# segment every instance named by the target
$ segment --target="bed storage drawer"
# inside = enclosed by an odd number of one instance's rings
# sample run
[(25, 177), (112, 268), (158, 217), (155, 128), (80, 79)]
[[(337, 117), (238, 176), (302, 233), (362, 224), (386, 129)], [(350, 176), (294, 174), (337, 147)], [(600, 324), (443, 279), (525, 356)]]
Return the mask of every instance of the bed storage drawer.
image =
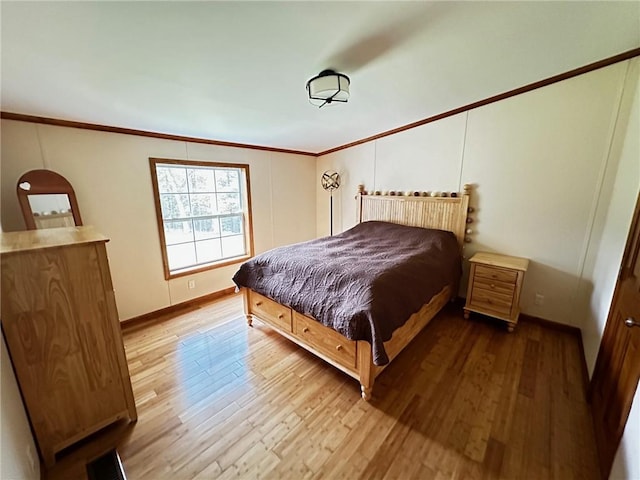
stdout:
[(292, 322), (291, 309), (281, 305), (265, 296), (264, 296), (252, 291), (250, 293), (250, 311), (260, 319), (277, 327), (290, 332), (292, 331)]
[(314, 320), (293, 311), (293, 333), (310, 346), (339, 364), (352, 369), (356, 367), (356, 342), (348, 339), (334, 330), (327, 327)]

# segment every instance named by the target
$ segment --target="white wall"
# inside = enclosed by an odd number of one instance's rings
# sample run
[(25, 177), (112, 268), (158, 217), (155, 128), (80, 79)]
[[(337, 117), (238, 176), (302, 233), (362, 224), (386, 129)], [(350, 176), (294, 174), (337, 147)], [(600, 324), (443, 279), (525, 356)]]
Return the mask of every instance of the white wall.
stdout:
[[(316, 193), (311, 187), (315, 180), (315, 157), (175, 141), (2, 120), (2, 155), (1, 174), (2, 224), (5, 231), (25, 229), (15, 193), (16, 181), (22, 173), (35, 168), (49, 168), (65, 176), (74, 187), (84, 224), (95, 226), (112, 240), (107, 245), (120, 319), (127, 319), (233, 286), (231, 278), (238, 267), (234, 265), (166, 281), (164, 277), (148, 157), (199, 160), (249, 164), (252, 202), (254, 239), (256, 253), (284, 244), (307, 240), (315, 237)], [(188, 280), (196, 280), (196, 289), (187, 289)]]
[[(576, 313), (578, 288), (589, 246), (596, 209), (600, 201), (607, 206), (609, 198), (601, 198), (600, 193), (604, 182), (614, 180), (605, 176), (609, 153), (629, 63), (623, 62), (448, 118), (318, 158), (316, 175), (329, 168), (339, 171), (347, 181), (335, 194), (337, 203), (335, 225), (339, 231), (355, 224), (355, 186), (361, 182), (369, 189), (461, 191), (464, 182), (476, 185), (471, 204), (476, 207), (473, 242), (465, 247), (466, 258), (482, 250), (526, 257), (532, 260), (525, 281), (521, 304), (525, 313), (582, 328), (584, 320)], [(318, 235), (328, 232), (328, 194), (317, 185)], [(534, 305), (534, 298), (537, 291), (545, 296), (543, 305)]]
[(585, 321), (582, 327), (585, 355), (589, 372), (593, 372), (598, 349), (607, 318), (635, 204), (640, 186), (640, 87), (639, 83), (640, 63), (636, 60), (628, 71), (626, 85), (610, 153), (610, 168), (605, 177), (611, 178), (606, 193), (604, 188), (595, 224), (599, 227), (592, 237), (593, 252), (587, 260), (585, 266), (581, 296), (584, 301), (584, 311)]
[[(31, 479), (36, 480), (40, 478), (40, 469), (36, 449), (24, 408), (3, 335), (0, 335), (0, 371), (1, 377), (0, 428), (1, 432), (0, 443), (0, 478), (4, 480), (26, 480)], [(32, 469), (27, 452), (28, 448), (35, 462)]]
[(626, 423), (624, 434), (617, 452), (610, 475), (610, 480), (635, 480), (640, 479), (640, 458), (638, 454), (638, 447), (640, 440), (640, 389), (638, 389), (635, 395), (631, 411)]

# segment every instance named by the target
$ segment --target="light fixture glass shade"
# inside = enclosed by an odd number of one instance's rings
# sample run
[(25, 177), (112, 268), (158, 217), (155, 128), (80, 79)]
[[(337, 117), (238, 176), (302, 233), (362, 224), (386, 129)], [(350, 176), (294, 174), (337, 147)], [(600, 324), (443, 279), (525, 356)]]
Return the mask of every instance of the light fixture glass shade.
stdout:
[(335, 102), (345, 103), (349, 100), (350, 93), (349, 89), (350, 85), (350, 80), (346, 75), (330, 70), (325, 70), (315, 77), (309, 80), (306, 86), (308, 93), (310, 103), (320, 107), (333, 104)]

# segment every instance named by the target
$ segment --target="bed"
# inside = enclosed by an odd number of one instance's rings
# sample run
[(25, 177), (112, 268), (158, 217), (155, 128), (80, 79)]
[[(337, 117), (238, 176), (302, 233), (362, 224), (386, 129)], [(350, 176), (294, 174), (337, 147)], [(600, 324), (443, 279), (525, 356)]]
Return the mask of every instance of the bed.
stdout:
[[(444, 306), (457, 295), (461, 268), (461, 253), (465, 238), (470, 191), (470, 186), (465, 185), (464, 192), (433, 196), (417, 192), (409, 194), (367, 192), (361, 185), (356, 198), (358, 207), (358, 225), (340, 234), (266, 252), (243, 264), (233, 278), (244, 296), (245, 316), (250, 327), (255, 316), (281, 334), (359, 381), (363, 400), (369, 400), (375, 379), (384, 369)], [(390, 303), (400, 297), (399, 304)]]

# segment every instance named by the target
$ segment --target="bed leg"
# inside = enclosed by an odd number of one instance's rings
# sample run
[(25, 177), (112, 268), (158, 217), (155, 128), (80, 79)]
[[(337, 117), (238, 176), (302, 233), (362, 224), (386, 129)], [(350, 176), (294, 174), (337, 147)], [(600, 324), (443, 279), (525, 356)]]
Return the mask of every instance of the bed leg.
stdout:
[(247, 323), (248, 326), (251, 327), (253, 318), (250, 312), (250, 293), (249, 289), (245, 288), (242, 288), (241, 291), (243, 295), (243, 297), (244, 311)]
[(361, 396), (365, 401), (369, 401), (371, 398), (371, 394), (374, 381), (373, 362), (371, 344), (366, 341), (358, 340), (357, 345), (359, 377), (361, 388)]
[(361, 394), (362, 398), (366, 401), (370, 401), (372, 388), (368, 387), (364, 386), (366, 385), (361, 385)]

